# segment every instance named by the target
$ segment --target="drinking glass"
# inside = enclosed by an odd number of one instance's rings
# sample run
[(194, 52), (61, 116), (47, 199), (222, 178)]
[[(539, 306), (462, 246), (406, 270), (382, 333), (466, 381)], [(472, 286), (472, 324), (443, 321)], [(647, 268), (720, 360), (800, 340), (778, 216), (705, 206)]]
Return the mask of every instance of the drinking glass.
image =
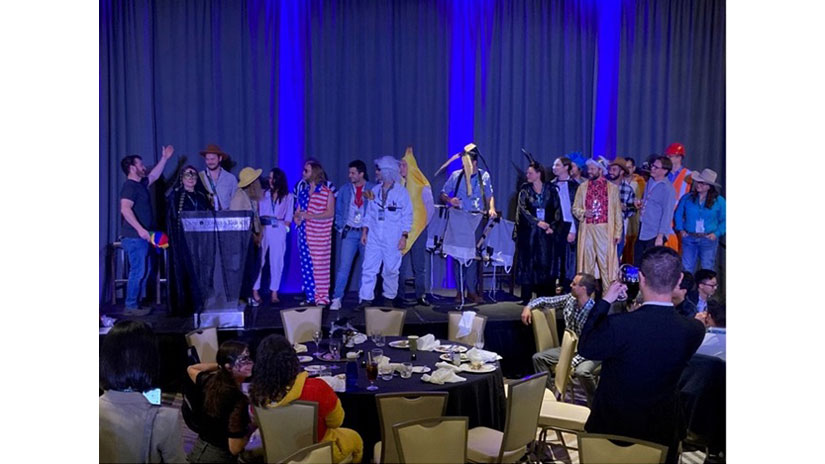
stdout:
[(321, 331), (320, 330), (313, 332), (313, 340), (316, 346), (316, 350), (315, 353), (313, 353), (315, 357), (321, 356), (323, 353), (320, 352), (320, 347), (319, 345), (323, 335)]
[(392, 379), (393, 375), (393, 367), (389, 363), (379, 364), (378, 368), (379, 374), (384, 381), (388, 381)]
[(376, 346), (380, 347), (385, 345), (385, 336), (379, 331), (378, 331), (374, 333), (374, 339), (373, 339), (375, 346)]
[(367, 378), (371, 384), (366, 389), (370, 391), (374, 391), (378, 389), (378, 387), (374, 385), (374, 381), (376, 380), (378, 372), (378, 356), (374, 356), (373, 352), (370, 352), (366, 355), (368, 356), (366, 370)]
[(479, 350), (483, 349), (484, 345), (484, 335), (483, 331), (479, 331), (476, 339), (474, 343), (474, 347)]
[(403, 363), (402, 364), (402, 368), (400, 372), (400, 377), (403, 378), (410, 378), (412, 374), (412, 372), (413, 366), (411, 362), (405, 362)]
[(339, 340), (330, 340), (330, 355), (331, 353), (333, 359), (335, 360), (339, 360), (340, 358), (341, 341)]

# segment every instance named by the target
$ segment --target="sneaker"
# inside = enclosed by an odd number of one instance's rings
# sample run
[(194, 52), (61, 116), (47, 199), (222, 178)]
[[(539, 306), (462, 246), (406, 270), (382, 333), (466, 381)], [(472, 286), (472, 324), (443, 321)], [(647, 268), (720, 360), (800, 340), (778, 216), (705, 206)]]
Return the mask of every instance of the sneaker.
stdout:
[(252, 297), (248, 298), (248, 305), (251, 307), (256, 307), (260, 306), (261, 302)]
[(152, 311), (152, 307), (142, 307), (138, 308), (126, 308), (123, 313), (124, 315), (129, 316), (136, 317), (140, 317), (149, 315)]
[(332, 311), (336, 311), (341, 309), (341, 299), (339, 298), (334, 298), (331, 303), (329, 309)]

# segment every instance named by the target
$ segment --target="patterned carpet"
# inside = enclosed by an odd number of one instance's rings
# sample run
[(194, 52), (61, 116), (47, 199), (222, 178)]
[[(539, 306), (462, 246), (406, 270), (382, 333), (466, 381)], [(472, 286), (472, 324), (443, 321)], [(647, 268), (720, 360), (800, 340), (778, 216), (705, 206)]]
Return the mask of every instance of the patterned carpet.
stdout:
[[(551, 432), (548, 436), (551, 445), (543, 449), (538, 458), (539, 463), (550, 464), (579, 464), (578, 454), (576, 450), (566, 450)], [(681, 464), (703, 464), (706, 455), (704, 451), (683, 451), (680, 461)], [(182, 395), (178, 393), (162, 393), (162, 405), (180, 409), (183, 401)], [(191, 450), (197, 438), (197, 434), (184, 425), (183, 435), (184, 449), (187, 454)], [(574, 400), (576, 404), (586, 405), (586, 397), (583, 389), (574, 384)], [(246, 448), (262, 448), (259, 435), (255, 433)], [(576, 446), (576, 435), (564, 433), (564, 441), (569, 445)]]

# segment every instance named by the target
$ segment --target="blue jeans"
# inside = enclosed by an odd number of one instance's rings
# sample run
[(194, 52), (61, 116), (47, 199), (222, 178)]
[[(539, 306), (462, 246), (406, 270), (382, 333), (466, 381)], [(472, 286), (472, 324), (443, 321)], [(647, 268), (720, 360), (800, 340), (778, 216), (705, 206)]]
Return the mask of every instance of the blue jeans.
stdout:
[(411, 267), (415, 282), (415, 292), (416, 300), (425, 296), (425, 263), (426, 243), (427, 237), (425, 233), (421, 233), (417, 238), (409, 250), (403, 257), (399, 277), (398, 296), (403, 298), (405, 293), (405, 281), (407, 277), (405, 270), (408, 261), (411, 261)]
[(138, 300), (145, 288), (149, 267), (148, 255), (149, 247), (149, 242), (141, 238), (123, 238), (121, 242), (129, 263), (129, 272), (126, 295), (125, 307), (133, 309), (138, 307)]
[(345, 292), (351, 269), (357, 253), (363, 257), (365, 253), (365, 247), (360, 241), (362, 230), (348, 230), (346, 236), (340, 240), (340, 249), (339, 262), (336, 271), (333, 298), (342, 298)]
[(684, 270), (693, 273), (698, 259), (701, 265), (701, 269), (705, 269), (714, 270), (716, 256), (718, 245), (718, 237), (715, 241), (707, 238), (688, 235), (682, 238), (682, 260)]

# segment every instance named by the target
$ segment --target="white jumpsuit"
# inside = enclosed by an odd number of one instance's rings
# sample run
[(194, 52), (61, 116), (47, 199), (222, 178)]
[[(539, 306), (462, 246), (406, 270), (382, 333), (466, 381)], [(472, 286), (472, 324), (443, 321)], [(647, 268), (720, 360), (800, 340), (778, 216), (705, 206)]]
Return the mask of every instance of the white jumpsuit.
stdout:
[(263, 253), (261, 261), (261, 267), (258, 272), (253, 288), (259, 291), (261, 283), (262, 270), (265, 265), (267, 253), (269, 254), (270, 280), (270, 291), (279, 291), (284, 265), (284, 256), (286, 248), (287, 228), (293, 217), (294, 199), (293, 194), (289, 194), (279, 202), (273, 204), (270, 194), (267, 192), (259, 202), (259, 215), (273, 217), (277, 220), (275, 225), (262, 225), (263, 231), (261, 246)]
[(383, 297), (393, 299), (397, 296), (399, 271), (402, 259), (401, 251), (397, 248), (403, 232), (409, 232), (412, 226), (413, 216), (412, 204), (406, 188), (398, 183), (394, 183), (387, 193), (387, 199), (383, 200), (381, 194), (383, 185), (379, 184), (370, 189), (374, 195), (375, 201), (369, 201), (363, 224), (368, 228), (368, 232), (362, 269), (362, 275), (359, 296), (361, 300), (373, 300), (376, 277), (383, 262), (382, 274), (383, 280)]

